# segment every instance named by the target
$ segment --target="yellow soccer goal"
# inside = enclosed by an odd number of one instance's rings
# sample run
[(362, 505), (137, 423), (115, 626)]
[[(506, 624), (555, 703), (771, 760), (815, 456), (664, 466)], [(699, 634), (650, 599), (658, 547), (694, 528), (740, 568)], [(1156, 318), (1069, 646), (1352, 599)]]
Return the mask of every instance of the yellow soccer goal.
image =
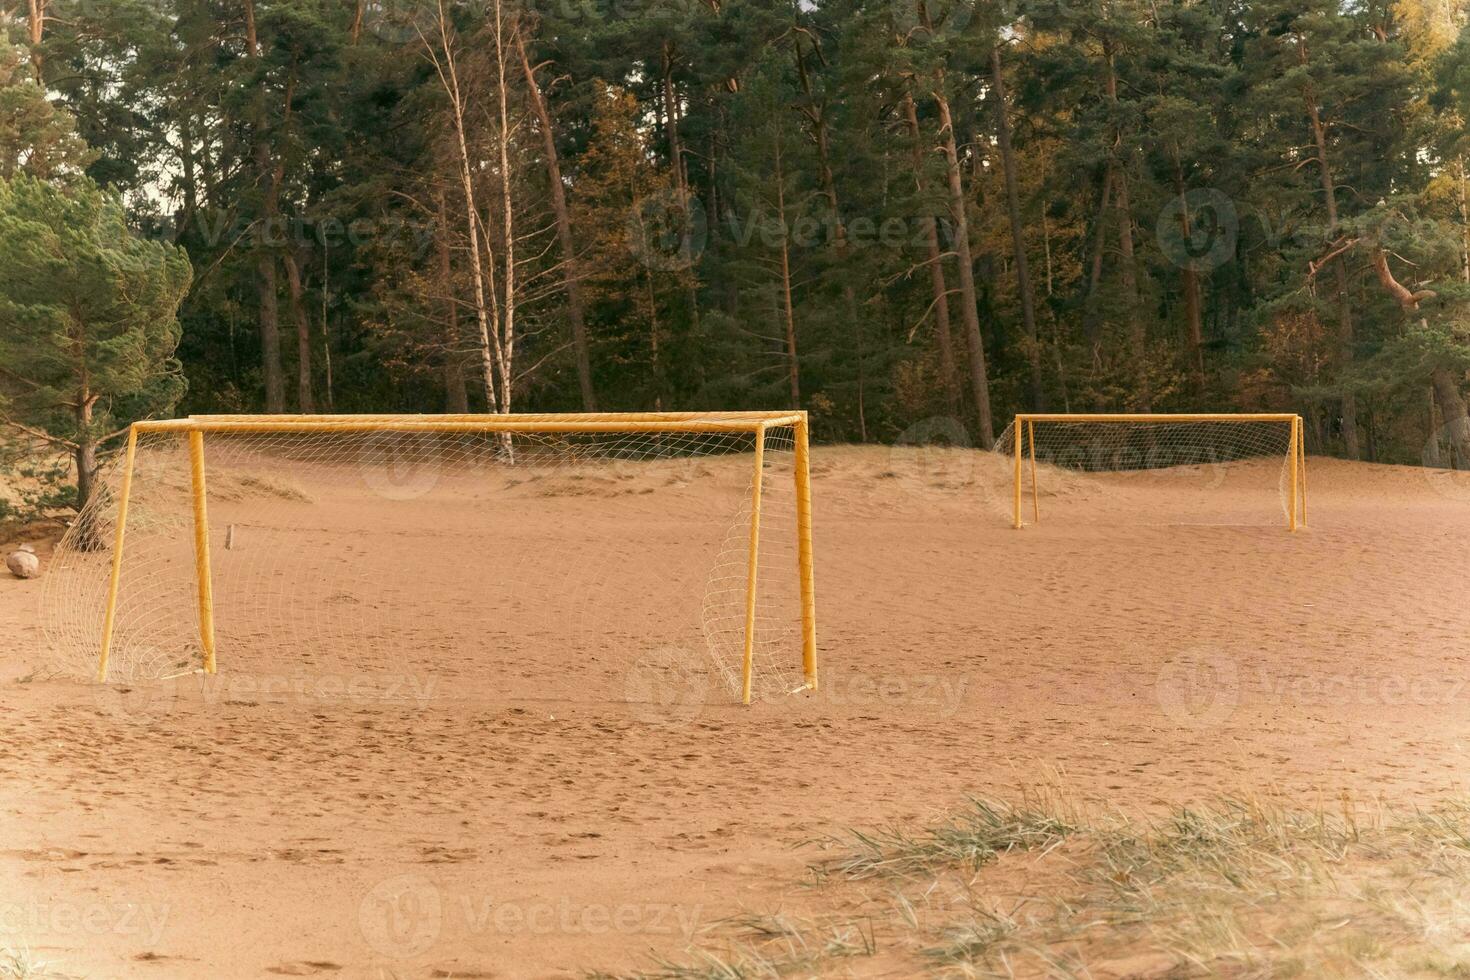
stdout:
[(710, 680), (743, 702), (817, 687), (817, 667), (807, 416), (796, 412), (662, 413), (635, 414), (395, 416), (207, 416), (136, 423), (96, 497), (60, 544), (47, 585), (48, 629), (63, 666), (97, 677), (142, 681), (226, 668), (258, 679), (264, 693), (318, 688), (387, 692), (396, 684), (435, 682), (439, 697), (612, 698), (637, 687), (642, 696)]
[(1301, 417), (1293, 414), (1020, 414), (1000, 437), (995, 450), (1006, 463), (1012, 493), (1009, 508), (1015, 528), (1040, 522), (1043, 509), (1054, 510), (1059, 519), (1084, 522), (1090, 519), (1114, 523), (1251, 525), (1281, 523), (1293, 531), (1306, 524), (1306, 460)]

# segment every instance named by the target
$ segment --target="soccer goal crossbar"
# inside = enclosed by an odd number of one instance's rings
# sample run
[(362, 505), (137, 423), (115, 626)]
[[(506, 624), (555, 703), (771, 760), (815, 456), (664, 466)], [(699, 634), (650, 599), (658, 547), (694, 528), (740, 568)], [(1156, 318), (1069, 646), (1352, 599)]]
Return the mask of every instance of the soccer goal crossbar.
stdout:
[(107, 682), (123, 577), (129, 510), (141, 438), (178, 436), (187, 444), (189, 471), (188, 496), (192, 515), (194, 580), (197, 586), (197, 632), (203, 673), (217, 672), (214, 579), (210, 548), (209, 498), (206, 450), (211, 437), (277, 435), (295, 437), (342, 434), (422, 434), (426, 437), (500, 435), (509, 451), (511, 437), (573, 438), (623, 434), (670, 440), (703, 435), (747, 440), (753, 451), (753, 473), (748, 500), (749, 534), (745, 558), (743, 660), (738, 676), (742, 702), (750, 704), (756, 634), (762, 498), (768, 431), (780, 429), (791, 450), (790, 462), (793, 473), (796, 578), (799, 594), (802, 686), (814, 690), (818, 686), (808, 418), (806, 412), (689, 412), (459, 415), (198, 415), (180, 419), (140, 421), (129, 427), (116, 494), (116, 514), (96, 676), (99, 682)]
[[(1287, 529), (1294, 532), (1307, 523), (1306, 456), (1301, 415), (1281, 413), (1075, 414), (1024, 413), (1016, 415), (1012, 426), (1001, 438), (997, 448), (1013, 456), (1013, 523), (1017, 530), (1025, 526), (1025, 501), (1028, 478), (1031, 523), (1040, 523), (1040, 488), (1048, 467), (1038, 465), (1038, 459), (1054, 468), (1096, 473), (1232, 464), (1258, 458), (1282, 460), (1282, 508)], [(1038, 430), (1042, 431), (1043, 450), (1038, 451)]]

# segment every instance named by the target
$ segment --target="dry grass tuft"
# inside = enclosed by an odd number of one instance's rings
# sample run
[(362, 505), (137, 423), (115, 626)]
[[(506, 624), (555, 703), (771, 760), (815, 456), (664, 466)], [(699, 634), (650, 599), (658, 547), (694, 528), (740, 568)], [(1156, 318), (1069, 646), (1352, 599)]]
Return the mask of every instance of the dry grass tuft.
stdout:
[(813, 864), (812, 869), (819, 878), (834, 876), (855, 880), (884, 876), (908, 878), (932, 877), (941, 869), (958, 866), (976, 869), (1011, 851), (1048, 850), (1076, 831), (1071, 817), (1047, 807), (1044, 803), (1024, 803), (1017, 807), (1003, 802), (975, 799), (948, 823), (914, 832), (899, 828), (874, 833), (852, 830), (845, 834), (812, 842), (824, 848), (844, 848), (847, 854)]
[(52, 971), (50, 964), (36, 959), (28, 949), (14, 949), (5, 947), (0, 949), (0, 980), (42, 980), (42, 978), (60, 978), (61, 974)]
[(931, 828), (852, 831), (812, 843), (840, 853), (814, 863), (812, 897), (831, 910), (826, 919), (800, 922), (784, 917), (744, 917), (718, 925), (688, 963), (661, 962), (656, 972), (629, 974), (638, 980), (847, 975), (866, 969), (877, 974), (977, 977), (1179, 978), (1194, 977), (1470, 977), (1470, 803), (1457, 803), (1404, 813), (1343, 802), (1338, 810), (1298, 811), (1245, 799), (1177, 809), (1157, 818), (1085, 817), (1054, 793), (1013, 804), (977, 799), (945, 823)]

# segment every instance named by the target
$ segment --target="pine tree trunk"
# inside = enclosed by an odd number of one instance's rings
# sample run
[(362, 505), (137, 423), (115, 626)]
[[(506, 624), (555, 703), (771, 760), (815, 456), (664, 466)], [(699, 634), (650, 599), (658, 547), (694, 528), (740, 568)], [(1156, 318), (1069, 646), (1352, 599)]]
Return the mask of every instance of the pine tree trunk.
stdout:
[[(1120, 270), (1123, 287), (1131, 357), (1133, 361), (1134, 379), (1133, 403), (1136, 410), (1147, 413), (1152, 409), (1148, 364), (1146, 327), (1141, 313), (1130, 198), (1126, 169), (1121, 158), (1124, 149), (1121, 131), (1114, 126), (1113, 161), (1110, 167), (1114, 179), (1120, 250)], [(1117, 112), (1117, 81), (1111, 47), (1104, 43), (1105, 89), (1108, 100)]]
[[(1336, 240), (1339, 225), (1334, 176), (1329, 162), (1326, 139), (1326, 128), (1319, 114), (1315, 91), (1309, 87), (1306, 96), (1306, 107), (1313, 134), (1321, 183), (1328, 220), (1328, 242)], [(1339, 350), (1337, 359), (1342, 370), (1349, 368), (1353, 360), (1354, 325), (1346, 270), (1343, 260), (1334, 261), (1334, 280), (1339, 308)], [(1352, 460), (1361, 456), (1358, 435), (1356, 396), (1349, 392), (1342, 396), (1342, 410), (1341, 426), (1345, 455)], [(1299, 46), (1301, 64), (1306, 67), (1308, 55), (1305, 43)]]
[(45, 84), (43, 74), (43, 56), (41, 50), (41, 45), (44, 38), (44, 29), (46, 17), (46, 9), (50, 0), (28, 0), (27, 9), (27, 31), (29, 43), (29, 57), (35, 80), (44, 90)]
[[(679, 125), (679, 102), (673, 81), (674, 49), (672, 43), (666, 43), (663, 50), (663, 68), (662, 83), (666, 133), (669, 143), (670, 160), (683, 221), (693, 223), (692, 199), (688, 185)], [(685, 278), (685, 291), (690, 312), (691, 323), (697, 336), (699, 330), (700, 318), (698, 288), (698, 278), (692, 273)], [(683, 229), (686, 234), (692, 224)]]
[(262, 370), (266, 399), (266, 413), (281, 414), (285, 412), (285, 402), (280, 339), (276, 265), (274, 256), (265, 250), (257, 256), (257, 282), (259, 333), (262, 353)]
[(1029, 371), (1028, 386), (1028, 401), (1033, 411), (1045, 411), (1045, 403), (1041, 371), (1041, 353), (1036, 326), (1035, 303), (1024, 237), (1014, 153), (1012, 143), (999, 41), (992, 46), (990, 58), (992, 93), (995, 103), (997, 137), (1004, 173), (1008, 218), (1011, 233), (1018, 291), (1020, 300), (1024, 333), (1026, 338)]
[(331, 292), (330, 273), (330, 246), (325, 240), (323, 244), (321, 333), (324, 381), (327, 411), (330, 415), (335, 413), (335, 399), (329, 311), (329, 301)]
[(1432, 468), (1442, 468), (1442, 462), (1440, 439), (1440, 424), (1438, 420), (1437, 401), (1437, 392), (1432, 380), (1428, 390), (1428, 400), (1427, 407), (1428, 415), (1427, 438), (1423, 455), (1423, 462), (1425, 466)]
[[(921, 219), (925, 239), (930, 276), (932, 296), (931, 304), (934, 311), (940, 360), (941, 380), (947, 406), (951, 413), (958, 413), (960, 396), (948, 300), (948, 290), (942, 263), (942, 257), (936, 220), (932, 214), (926, 214)], [(921, 137), (913, 95), (906, 91), (904, 97), (905, 113), (913, 145), (916, 187), (922, 199), (924, 190), (923, 177), (924, 154), (920, 143)]]
[[(1205, 386), (1205, 374), (1203, 356), (1202, 300), (1198, 271), (1186, 263), (1182, 269), (1182, 277), (1190, 366), (1194, 386), (1197, 392), (1202, 393)], [(1182, 167), (1177, 144), (1173, 149), (1175, 189), (1180, 201), (1180, 217), (1181, 231), (1185, 242), (1191, 238), (1192, 231)]]
[(673, 51), (671, 43), (665, 43), (663, 51), (663, 70), (661, 79), (665, 118), (665, 131), (669, 146), (669, 155), (677, 192), (681, 205), (687, 206), (688, 194), (678, 120), (678, 106), (672, 78), (673, 64)]
[(1461, 224), (1461, 240), (1462, 280), (1470, 285), (1470, 195), (1467, 195), (1467, 177), (1464, 157), (1457, 160), (1456, 168), (1458, 199), (1458, 207)]
[(597, 401), (593, 383), (589, 348), (581, 290), (578, 254), (574, 242), (568, 206), (560, 167), (553, 122), (526, 52), (523, 40), (518, 33), (516, 40), (520, 62), (526, 80), (532, 108), (542, 131), (548, 180), (563, 265), (563, 280), (583, 411), (597, 412)]
[(191, 114), (187, 110), (180, 115), (179, 126), (180, 157), (183, 174), (183, 198), (182, 211), (176, 215), (176, 225), (174, 229), (173, 241), (177, 243), (185, 231), (193, 221), (198, 208), (197, 190), (198, 184), (195, 160), (196, 149), (194, 143)]
[(287, 275), (290, 306), (297, 336), (298, 375), (297, 380), (299, 413), (312, 414), (316, 412), (312, 389), (312, 342), (310, 326), (303, 301), (304, 292), (298, 260), (288, 251), (282, 258)]
[(1084, 299), (1083, 326), (1090, 348), (1094, 365), (1100, 365), (1102, 334), (1101, 330), (1100, 295), (1108, 218), (1112, 208), (1111, 199), (1113, 184), (1114, 161), (1110, 158), (1104, 172), (1097, 213), (1093, 231), (1087, 289)]
[(78, 524), (77, 531), (79, 551), (99, 551), (104, 545), (96, 519), (96, 515), (88, 510), (88, 504), (92, 501), (95, 491), (95, 480), (98, 469), (95, 438), (92, 432), (93, 408), (95, 400), (85, 384), (79, 392), (76, 410), (77, 430), (77, 441), (73, 456), (76, 469)]
[[(648, 306), (650, 330), (650, 366), (653, 382), (655, 411), (662, 411), (664, 404), (665, 377), (661, 357), (660, 325), (654, 279), (651, 269), (645, 266), (642, 273), (645, 283)], [(641, 203), (635, 200), (635, 211), (641, 207)]]
[[(809, 106), (803, 110), (812, 128), (813, 141), (816, 147), (822, 192), (827, 201), (834, 223), (836, 251), (844, 266), (849, 255), (849, 243), (831, 164), (830, 143), (824, 107), (816, 102), (799, 40), (795, 44), (795, 59), (799, 79)], [(850, 276), (842, 275), (842, 294), (849, 325), (854, 333), (854, 350), (857, 360), (858, 412), (860, 441), (867, 442), (865, 402), (866, 373), (864, 363), (863, 325)]]
[(95, 480), (97, 468), (95, 444), (89, 435), (83, 435), (79, 440), (79, 444), (74, 454), (74, 460), (77, 470), (77, 505), (79, 510), (85, 509), (91, 501), (95, 491)]
[(1433, 370), (1431, 380), (1444, 428), (1450, 442), (1452, 468), (1460, 470), (1470, 469), (1470, 419), (1467, 415), (1467, 407), (1454, 374), (1446, 368), (1438, 367)]
[[(262, 198), (257, 264), (258, 325), (262, 355), (262, 373), (265, 389), (266, 411), (270, 414), (280, 414), (285, 412), (284, 386), (280, 345), (277, 280), (275, 258), (269, 251), (269, 239), (278, 217), (278, 182), (270, 145), (264, 137), (265, 111), (263, 94), (256, 94), (254, 161), (258, 185)], [(256, 61), (260, 56), (253, 0), (245, 0), (248, 57)]]
[(798, 350), (792, 291), (789, 249), (790, 242), (789, 227), (786, 216), (784, 186), (785, 175), (780, 145), (778, 141), (775, 152), (775, 177), (777, 197), (778, 220), (781, 231), (780, 262), (781, 281), (788, 365), (789, 388), (792, 408), (799, 411), (801, 405), (800, 394)]
[(961, 290), (962, 312), (969, 352), (970, 381), (977, 412), (981, 447), (988, 450), (993, 448), (995, 440), (983, 341), (980, 329), (968, 224), (967, 205), (959, 161), (952, 116), (944, 86), (944, 79), (941, 72), (933, 93), (939, 113), (944, 152), (946, 157), (950, 207), (955, 224), (955, 250), (957, 254)]
[(1146, 413), (1151, 411), (1152, 403), (1149, 380), (1146, 329), (1141, 315), (1130, 201), (1126, 176), (1120, 167), (1115, 173), (1120, 251), (1120, 269), (1127, 309), (1128, 333), (1135, 376), (1134, 402), (1138, 411)]

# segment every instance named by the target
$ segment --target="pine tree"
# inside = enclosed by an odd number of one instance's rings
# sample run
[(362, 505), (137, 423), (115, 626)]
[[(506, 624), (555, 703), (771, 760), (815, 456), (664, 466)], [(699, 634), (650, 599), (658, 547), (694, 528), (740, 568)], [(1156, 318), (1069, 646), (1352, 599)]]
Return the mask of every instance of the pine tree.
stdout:
[[(591, 139), (581, 161), (572, 208), (585, 243), (584, 260), (590, 271), (586, 284), (593, 309), (592, 344), (612, 359), (614, 377), (622, 376), (613, 388), (643, 392), (657, 409), (666, 406), (669, 396), (667, 367), (671, 290), (686, 290), (691, 280), (690, 270), (699, 244), (683, 224), (676, 183), (668, 173), (655, 169), (650, 160), (647, 143), (639, 127), (639, 106), (631, 92), (604, 84), (593, 108)], [(620, 368), (634, 368), (631, 379)]]
[(174, 354), (181, 335), (176, 313), (193, 277), (187, 256), (174, 246), (140, 239), (129, 231), (120, 200), (81, 178), (63, 188), (27, 175), (0, 181), (0, 423), (69, 453), (75, 462), (76, 508), (83, 509), (92, 496), (98, 465), (98, 448), (108, 435), (131, 420), (171, 409), (185, 391), (181, 368)]
[(23, 172), (45, 179), (80, 174), (97, 156), (79, 136), (72, 116), (49, 102), (44, 91), (27, 66), (23, 52), (0, 36), (0, 178), (9, 178)]

